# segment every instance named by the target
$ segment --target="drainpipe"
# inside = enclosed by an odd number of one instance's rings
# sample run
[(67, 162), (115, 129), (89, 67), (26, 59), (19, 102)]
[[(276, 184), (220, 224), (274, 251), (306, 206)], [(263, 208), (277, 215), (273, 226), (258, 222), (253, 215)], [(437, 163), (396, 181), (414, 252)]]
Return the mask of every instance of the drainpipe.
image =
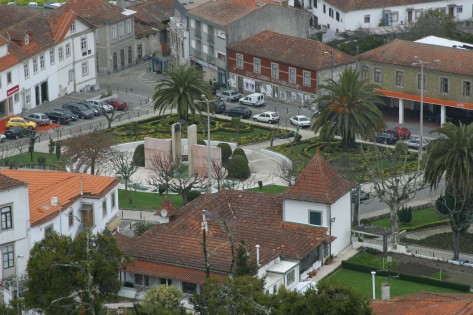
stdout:
[(260, 266), (260, 245), (257, 244), (255, 245), (256, 249), (256, 260), (257, 266)]

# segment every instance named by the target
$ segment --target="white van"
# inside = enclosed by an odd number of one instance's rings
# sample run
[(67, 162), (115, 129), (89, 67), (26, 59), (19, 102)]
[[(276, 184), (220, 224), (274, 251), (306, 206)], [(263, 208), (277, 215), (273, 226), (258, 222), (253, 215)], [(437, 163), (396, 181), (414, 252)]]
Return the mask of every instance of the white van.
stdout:
[(264, 95), (260, 93), (252, 93), (254, 94), (250, 94), (244, 97), (239, 99), (240, 104), (244, 104), (253, 106), (254, 107), (259, 106), (263, 106), (264, 104)]

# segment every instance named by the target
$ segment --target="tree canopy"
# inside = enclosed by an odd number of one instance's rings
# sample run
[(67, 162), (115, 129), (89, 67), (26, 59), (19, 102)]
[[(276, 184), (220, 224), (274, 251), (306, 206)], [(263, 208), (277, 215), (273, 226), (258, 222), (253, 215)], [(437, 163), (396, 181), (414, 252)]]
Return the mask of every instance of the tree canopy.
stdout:
[(163, 315), (169, 315), (185, 313), (181, 304), (181, 300), (185, 297), (182, 291), (175, 286), (162, 285), (158, 285), (146, 291), (144, 299), (141, 304), (141, 309), (148, 314)]
[(425, 10), (416, 22), (412, 27), (410, 33), (412, 40), (416, 40), (424, 37), (432, 35), (440, 37), (449, 38), (455, 38), (456, 34), (456, 27), (455, 23), (454, 16), (447, 13), (446, 14), (445, 9), (436, 8), (438, 9), (433, 9)]
[(354, 68), (347, 68), (340, 76), (339, 82), (329, 78), (326, 83), (318, 87), (328, 93), (314, 101), (327, 104), (321, 108), (319, 112), (315, 114), (315, 121), (311, 128), (315, 133), (320, 132), (321, 139), (330, 139), (337, 135), (341, 137), (343, 146), (353, 146), (355, 143), (355, 137), (358, 136), (365, 139), (374, 137), (379, 132), (385, 128), (385, 124), (382, 113), (376, 105), (382, 103), (380, 96), (375, 90), (377, 86), (359, 78), (359, 74)]

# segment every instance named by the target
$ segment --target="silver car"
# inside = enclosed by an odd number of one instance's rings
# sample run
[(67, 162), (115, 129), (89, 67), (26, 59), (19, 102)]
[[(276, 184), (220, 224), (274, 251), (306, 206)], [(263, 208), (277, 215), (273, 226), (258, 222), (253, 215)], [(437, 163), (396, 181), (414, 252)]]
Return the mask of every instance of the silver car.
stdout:
[[(421, 144), (420, 138), (419, 138), (415, 137), (417, 138), (413, 138), (407, 141), (405, 141), (405, 144), (411, 149), (419, 149), (420, 147), (420, 142)], [(424, 138), (422, 140), (422, 149), (425, 150), (431, 140)]]
[(46, 125), (50, 124), (50, 120), (46, 114), (42, 113), (32, 113), (30, 114), (29, 114), (25, 117), (24, 117), (26, 120), (35, 122), (38, 126), (41, 125)]
[(220, 99), (224, 101), (235, 102), (240, 100), (241, 94), (233, 90), (227, 90), (220, 93), (216, 93), (218, 94), (216, 96), (220, 98)]
[(104, 101), (100, 100), (89, 100), (84, 102), (91, 104), (92, 104), (96, 106), (106, 112), (109, 113), (114, 111), (114, 107), (108, 104)]

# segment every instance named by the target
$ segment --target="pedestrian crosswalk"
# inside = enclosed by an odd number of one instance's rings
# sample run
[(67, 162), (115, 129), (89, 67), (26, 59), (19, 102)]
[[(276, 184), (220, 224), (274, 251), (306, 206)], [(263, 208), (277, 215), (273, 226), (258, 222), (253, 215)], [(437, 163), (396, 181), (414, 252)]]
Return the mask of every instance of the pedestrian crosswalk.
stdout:
[(143, 72), (138, 75), (138, 81), (142, 82), (148, 85), (156, 85), (157, 83), (161, 78), (160, 76), (153, 72)]

